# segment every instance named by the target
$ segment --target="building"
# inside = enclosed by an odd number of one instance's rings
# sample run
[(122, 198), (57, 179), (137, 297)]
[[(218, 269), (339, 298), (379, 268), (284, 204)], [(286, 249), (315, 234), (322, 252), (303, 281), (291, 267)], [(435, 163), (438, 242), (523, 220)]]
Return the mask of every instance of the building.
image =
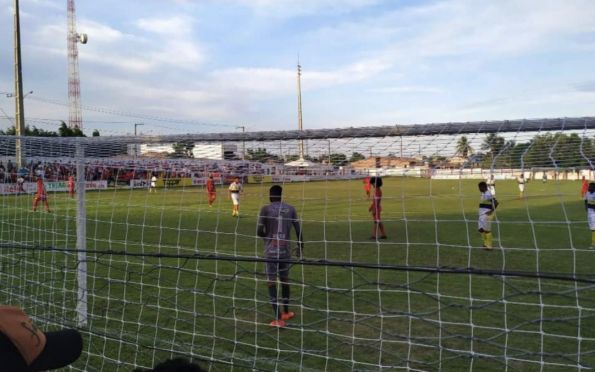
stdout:
[[(199, 159), (224, 160), (233, 160), (238, 158), (236, 154), (237, 150), (237, 145), (229, 143), (215, 143), (211, 144), (195, 143), (192, 152), (194, 158)], [(129, 154), (132, 155), (143, 156), (153, 156), (156, 154), (163, 154), (165, 155), (174, 153), (173, 143), (164, 144), (162, 143), (156, 143), (154, 144), (129, 145)]]

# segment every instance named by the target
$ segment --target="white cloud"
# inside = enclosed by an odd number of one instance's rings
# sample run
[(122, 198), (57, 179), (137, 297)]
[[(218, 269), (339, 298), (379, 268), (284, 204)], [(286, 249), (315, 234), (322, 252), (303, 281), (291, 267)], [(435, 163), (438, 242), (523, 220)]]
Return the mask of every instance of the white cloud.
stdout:
[(166, 35), (169, 37), (185, 37), (185, 35), (191, 33), (193, 28), (193, 21), (191, 18), (184, 16), (172, 16), (174, 17), (162, 18), (147, 18), (139, 19), (136, 23), (139, 28), (145, 31)]
[(285, 18), (324, 13), (346, 13), (377, 4), (382, 0), (344, 0), (340, 1), (332, 0), (227, 0), (228, 3), (236, 4), (250, 8), (257, 14), (264, 17)]

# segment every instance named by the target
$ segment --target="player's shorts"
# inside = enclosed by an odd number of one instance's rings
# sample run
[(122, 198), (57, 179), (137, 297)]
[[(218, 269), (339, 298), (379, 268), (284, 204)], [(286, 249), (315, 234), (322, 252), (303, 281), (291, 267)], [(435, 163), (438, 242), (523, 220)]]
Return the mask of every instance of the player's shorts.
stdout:
[(36, 201), (45, 201), (47, 200), (47, 196), (45, 195), (36, 195), (35, 198)]
[(268, 281), (275, 281), (278, 277), (282, 279), (288, 278), (289, 274), (290, 264), (286, 262), (279, 262), (271, 261), (266, 263), (266, 273)]
[(481, 213), (479, 216), (478, 223), (478, 230), (489, 231), (491, 231), (491, 227), (493, 216), (493, 214), (489, 215), (485, 213)]
[(595, 210), (589, 210), (588, 213), (588, 219), (590, 230), (595, 230)]
[(518, 184), (518, 187), (520, 192), (524, 192), (525, 186), (524, 184)]
[(239, 205), (240, 200), (240, 196), (239, 193), (231, 193), (231, 197), (233, 205)]

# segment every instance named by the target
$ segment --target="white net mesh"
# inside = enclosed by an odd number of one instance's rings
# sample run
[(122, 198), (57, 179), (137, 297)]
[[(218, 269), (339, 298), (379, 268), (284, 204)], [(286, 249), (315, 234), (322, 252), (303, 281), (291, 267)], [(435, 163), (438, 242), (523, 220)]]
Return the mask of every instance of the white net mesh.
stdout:
[[(595, 367), (595, 291), (592, 264), (595, 257), (581, 189), (583, 179), (594, 181), (593, 118), (566, 120), (480, 123), (295, 132), (196, 135), (154, 138), (115, 137), (84, 139), (24, 137), (22, 143), (24, 162), (20, 167), (15, 164), (14, 137), (0, 137), (0, 183), (1, 303), (21, 306), (45, 328), (68, 326), (81, 330), (85, 343), (83, 355), (71, 368), (88, 371), (147, 368), (174, 356), (192, 358), (210, 370), (371, 370), (405, 368), (415, 370), (586, 369)], [(269, 203), (269, 187), (274, 184), (282, 185), (284, 200), (295, 207), (304, 230), (305, 259), (291, 258), (289, 309), (296, 314), (283, 328), (271, 327), (274, 315), (267, 285), (262, 239), (257, 236), (257, 219), (261, 208)], [(482, 249), (482, 236), (477, 231), (479, 194), (477, 183), (489, 179), (493, 174), (498, 205), (492, 224), (493, 250)], [(369, 176), (382, 176), (382, 220), (387, 238), (381, 239), (369, 211), (371, 204), (362, 181)], [(236, 175), (243, 181), (239, 217), (233, 217), (227, 187)], [(47, 193), (49, 214), (41, 198), (33, 212), (37, 178), (43, 179)], [(218, 192), (210, 208), (205, 183), (211, 174)], [(76, 191), (69, 193), (68, 177), (74, 177)], [(306, 158), (299, 160), (300, 142), (303, 138)], [(522, 194), (519, 189), (520, 174), (527, 180)], [(237, 159), (223, 160), (198, 158), (192, 155)], [(297, 238), (293, 231), (290, 240), (295, 248)]]

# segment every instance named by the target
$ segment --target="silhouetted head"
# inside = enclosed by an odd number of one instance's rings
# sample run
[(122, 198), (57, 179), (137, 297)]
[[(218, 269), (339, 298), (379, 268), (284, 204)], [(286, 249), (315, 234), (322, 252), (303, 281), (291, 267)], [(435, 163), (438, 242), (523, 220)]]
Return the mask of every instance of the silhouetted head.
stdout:
[(478, 183), (478, 187), (480, 192), (486, 192), (488, 188), (487, 187), (487, 183), (482, 181)]
[(370, 180), (370, 184), (376, 188), (378, 188), (382, 187), (383, 184), (382, 179), (381, 177), (371, 177)]
[(591, 182), (590, 184), (589, 182), (588, 190), (590, 193), (594, 193), (595, 191), (595, 183)]
[(269, 193), (270, 199), (270, 201), (273, 202), (281, 201), (282, 197), (282, 187), (279, 185), (272, 185), (270, 189), (270, 195)]

